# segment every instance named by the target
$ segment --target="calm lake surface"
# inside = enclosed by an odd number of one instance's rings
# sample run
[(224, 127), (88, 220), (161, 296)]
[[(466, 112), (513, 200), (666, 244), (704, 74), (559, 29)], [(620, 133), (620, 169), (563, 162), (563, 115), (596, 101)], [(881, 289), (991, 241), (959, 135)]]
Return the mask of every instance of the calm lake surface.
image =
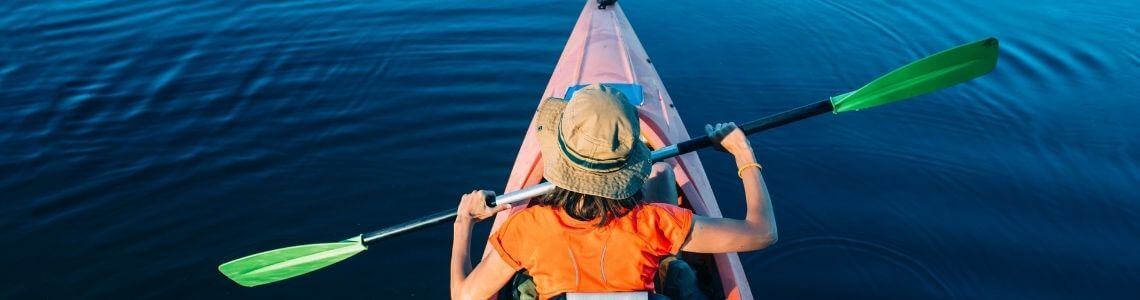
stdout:
[[(216, 271), (218, 264), (259, 251), (297, 244), (332, 241), (454, 207), (460, 194), (476, 188), (501, 189), (550, 74), (583, 4), (579, 1), (0, 1), (0, 240), (5, 278), (0, 286), (0, 298), (400, 298), (440, 299), (447, 296), (450, 225), (382, 242), (350, 260), (306, 276), (258, 288), (239, 287)], [(772, 195), (782, 239), (772, 248), (740, 255), (757, 298), (934, 298), (1123, 299), (1140, 297), (1140, 20), (1140, 1), (1016, 1), (621, 1), (624, 9), (693, 134), (705, 123), (754, 119), (848, 91), (910, 61), (959, 44), (991, 36), (1002, 40), (1001, 59), (995, 72), (967, 84), (899, 104), (862, 112), (821, 117), (751, 137)], [(742, 191), (730, 158), (715, 151), (700, 152), (726, 215), (743, 217)], [(485, 235), (490, 223), (480, 225), (475, 236)]]

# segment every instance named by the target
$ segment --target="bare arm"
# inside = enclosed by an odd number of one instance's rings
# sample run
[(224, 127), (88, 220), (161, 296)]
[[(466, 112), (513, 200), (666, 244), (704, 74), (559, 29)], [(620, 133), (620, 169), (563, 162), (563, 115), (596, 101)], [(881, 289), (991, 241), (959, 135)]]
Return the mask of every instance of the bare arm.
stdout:
[[(746, 198), (747, 212), (744, 220), (698, 216), (694, 216), (694, 224), (688, 240), (682, 249), (689, 252), (714, 253), (749, 251), (762, 249), (776, 242), (777, 238), (777, 229), (769, 196), (759, 169), (755, 167), (746, 167), (741, 173)], [(734, 155), (738, 169), (757, 162), (752, 149), (742, 132), (733, 124), (718, 124), (717, 129), (707, 128), (711, 136), (719, 139), (723, 148)]]
[(458, 212), (454, 226), (454, 235), (451, 259), (450, 274), (450, 290), (452, 299), (487, 299), (494, 295), (510, 278), (516, 271), (505, 263), (495, 249), (477, 266), (472, 270), (469, 253), (471, 231), (475, 222), (489, 218), (498, 212), (510, 208), (510, 205), (501, 205), (494, 208), (487, 207), (483, 199), (485, 193), (494, 194), (488, 191), (477, 191), (464, 195), (459, 206)]

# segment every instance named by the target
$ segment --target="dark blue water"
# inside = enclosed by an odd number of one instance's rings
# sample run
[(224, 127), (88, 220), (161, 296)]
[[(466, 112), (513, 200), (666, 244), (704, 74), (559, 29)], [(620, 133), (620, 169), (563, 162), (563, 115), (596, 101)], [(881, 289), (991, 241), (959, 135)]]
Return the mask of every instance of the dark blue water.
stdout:
[[(258, 288), (240, 288), (215, 271), (218, 264), (250, 253), (289, 245), (336, 240), (454, 206), (460, 193), (476, 188), (502, 189), (538, 99), (582, 5), (579, 1), (0, 1), (0, 242), (4, 275), (0, 298), (325, 298), (335, 296), (436, 299), (446, 297), (450, 226), (386, 241), (351, 260), (300, 278)], [(1140, 297), (1140, 17), (1140, 1), (1002, 1), (622, 1), (624, 8), (684, 118), (691, 127), (709, 122), (749, 120), (845, 92), (913, 59), (966, 42), (994, 35), (1003, 42), (999, 68), (979, 80), (915, 100), (868, 111), (812, 119), (752, 137), (772, 195), (781, 232), (779, 244), (759, 252), (741, 254), (755, 295), (764, 298), (977, 298), (1084, 299)], [(716, 152), (701, 152), (722, 207), (729, 216), (743, 216), (742, 194), (730, 159)]]

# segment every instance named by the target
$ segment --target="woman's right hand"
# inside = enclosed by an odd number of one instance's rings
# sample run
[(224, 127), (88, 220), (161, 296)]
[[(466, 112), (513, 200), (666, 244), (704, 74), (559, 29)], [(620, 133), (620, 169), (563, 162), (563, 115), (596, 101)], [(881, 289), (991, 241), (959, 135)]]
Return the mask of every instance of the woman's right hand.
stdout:
[(748, 140), (742, 131), (732, 122), (727, 123), (721, 123), (714, 125), (708, 124), (705, 128), (707, 134), (714, 141), (718, 142), (721, 147), (724, 150), (736, 156), (744, 154), (752, 154), (752, 149)]
[[(720, 144), (725, 151), (732, 153), (735, 157), (744, 190), (747, 211), (743, 220), (695, 215), (687, 242), (682, 246), (682, 250), (689, 252), (704, 253), (721, 253), (751, 251), (765, 248), (777, 241), (777, 228), (769, 196), (762, 177), (759, 173), (760, 166), (756, 162), (750, 145), (743, 132), (730, 122), (714, 125), (707, 125), (706, 130), (710, 138)], [(747, 176), (741, 175), (745, 169), (752, 170)]]

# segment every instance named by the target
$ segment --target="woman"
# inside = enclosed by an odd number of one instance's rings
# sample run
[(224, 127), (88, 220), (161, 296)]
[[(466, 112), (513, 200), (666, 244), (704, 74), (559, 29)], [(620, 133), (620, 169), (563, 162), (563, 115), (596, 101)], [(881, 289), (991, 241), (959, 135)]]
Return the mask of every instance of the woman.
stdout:
[(474, 223), (488, 218), (510, 206), (486, 207), (483, 195), (494, 195), (489, 191), (474, 191), (462, 197), (455, 223), (451, 270), (451, 294), (453, 299), (486, 299), (495, 294), (518, 270), (525, 269), (532, 276), (540, 298), (546, 299), (570, 292), (654, 291), (653, 277), (662, 259), (681, 252), (716, 253), (751, 251), (765, 248), (776, 241), (776, 227), (768, 195), (752, 150), (744, 134), (731, 123), (705, 127), (721, 148), (734, 156), (744, 186), (748, 211), (744, 220), (700, 216), (680, 207), (651, 201), (675, 201), (676, 193), (670, 167), (666, 163), (651, 164), (648, 149), (640, 140), (637, 110), (616, 90), (595, 84), (574, 93), (570, 102), (556, 98), (543, 99), (536, 115), (536, 134), (541, 145), (544, 178), (556, 186), (555, 193), (532, 201), (530, 206), (506, 220), (488, 241), (494, 250), (472, 271), (468, 255), (471, 229)]

